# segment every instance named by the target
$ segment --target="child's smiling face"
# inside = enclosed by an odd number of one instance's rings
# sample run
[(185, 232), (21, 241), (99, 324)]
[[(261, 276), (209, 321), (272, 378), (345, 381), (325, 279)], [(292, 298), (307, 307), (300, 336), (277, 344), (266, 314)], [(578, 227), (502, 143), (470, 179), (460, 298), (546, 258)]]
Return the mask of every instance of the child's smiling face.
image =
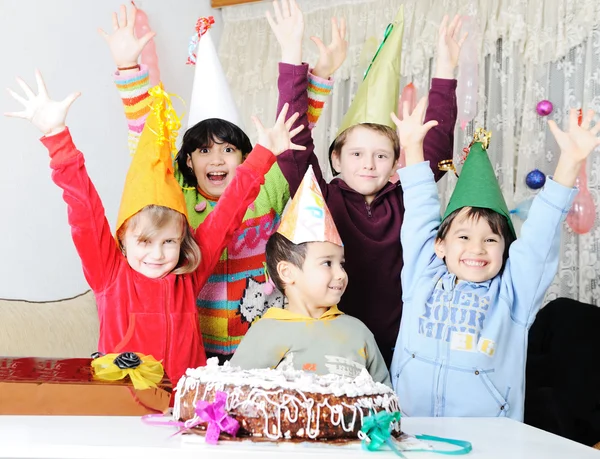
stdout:
[(164, 277), (174, 270), (179, 262), (183, 235), (183, 228), (181, 222), (176, 219), (171, 219), (159, 228), (153, 228), (151, 219), (143, 213), (139, 217), (137, 224), (128, 226), (121, 242), (124, 254), (131, 268), (149, 278), (156, 279)]
[(388, 182), (396, 169), (397, 161), (395, 157), (394, 144), (387, 136), (366, 126), (357, 125), (348, 135), (340, 152), (334, 151), (332, 155), (332, 165), (340, 174), (345, 183), (351, 188), (364, 196), (366, 201), (369, 205), (378, 193)]
[(503, 236), (499, 235), (494, 232), (484, 217), (477, 218), (466, 216), (471, 208), (465, 206), (452, 222), (444, 239), (437, 239), (435, 243), (435, 251), (437, 256), (445, 261), (449, 271), (456, 275), (457, 279), (472, 282), (483, 282), (494, 278), (502, 268), (506, 242)]
[(226, 142), (221, 143), (213, 142), (212, 145), (198, 148), (187, 157), (187, 166), (191, 168), (196, 178), (198, 186), (204, 194), (217, 198), (223, 194), (226, 188), (233, 179), (235, 175), (237, 166), (242, 163), (243, 157), (242, 152), (236, 147)]

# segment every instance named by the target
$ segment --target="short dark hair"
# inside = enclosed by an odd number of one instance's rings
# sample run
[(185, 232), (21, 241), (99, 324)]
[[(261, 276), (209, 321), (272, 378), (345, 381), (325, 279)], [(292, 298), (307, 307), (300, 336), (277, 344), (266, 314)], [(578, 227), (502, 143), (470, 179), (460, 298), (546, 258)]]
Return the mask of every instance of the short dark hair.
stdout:
[[(516, 240), (506, 217), (488, 208), (474, 207), (468, 207), (464, 217), (467, 219), (473, 219), (476, 221), (482, 218), (487, 222), (494, 234), (501, 236), (505, 242), (505, 248), (503, 256), (503, 268), (508, 258), (510, 245)], [(445, 218), (438, 229), (436, 240), (443, 241), (446, 237), (452, 223), (465, 206), (454, 211)]]
[(329, 151), (329, 160), (332, 172), (334, 176), (340, 174), (333, 168), (332, 157), (334, 151), (339, 155), (341, 155), (341, 151), (346, 142), (349, 135), (359, 126), (363, 127), (381, 134), (388, 138), (392, 142), (394, 153), (394, 161), (397, 161), (400, 155), (400, 142), (396, 131), (388, 126), (375, 123), (359, 123), (361, 124), (354, 125), (346, 129), (339, 134), (331, 145)]
[(228, 143), (239, 149), (242, 153), (243, 160), (252, 151), (252, 145), (247, 135), (237, 126), (229, 121), (217, 118), (210, 118), (197, 123), (186, 131), (183, 137), (182, 145), (175, 159), (176, 166), (182, 175), (187, 186), (192, 187), (197, 187), (197, 181), (194, 173), (187, 165), (187, 158), (195, 151), (200, 148), (212, 146), (215, 143)]
[(268, 274), (277, 288), (283, 293), (285, 293), (285, 285), (279, 276), (277, 269), (279, 262), (286, 261), (301, 269), (305, 261), (308, 243), (295, 244), (278, 232), (272, 234), (267, 242), (265, 251), (266, 257), (266, 262)]

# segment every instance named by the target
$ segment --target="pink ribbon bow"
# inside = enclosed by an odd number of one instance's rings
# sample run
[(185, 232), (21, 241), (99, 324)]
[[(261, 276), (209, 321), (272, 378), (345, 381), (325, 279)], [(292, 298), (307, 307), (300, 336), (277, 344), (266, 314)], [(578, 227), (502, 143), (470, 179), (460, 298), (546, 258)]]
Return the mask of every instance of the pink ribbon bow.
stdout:
[(198, 401), (196, 404), (195, 412), (199, 419), (191, 420), (184, 422), (167, 419), (165, 415), (161, 414), (150, 414), (142, 417), (143, 422), (150, 425), (162, 425), (178, 426), (182, 428), (172, 435), (173, 436), (183, 433), (203, 423), (208, 423), (205, 439), (207, 443), (213, 444), (217, 444), (221, 432), (225, 432), (234, 437), (236, 436), (239, 428), (239, 422), (227, 414), (225, 407), (227, 396), (226, 392), (216, 391), (214, 402)]
[(225, 405), (227, 398), (227, 393), (220, 391), (216, 391), (214, 402), (198, 401), (196, 405), (195, 412), (199, 419), (185, 429), (186, 430), (204, 422), (208, 423), (206, 434), (206, 442), (212, 444), (217, 444), (221, 432), (225, 432), (234, 437), (235, 437), (239, 428), (239, 422), (227, 414), (225, 409)]

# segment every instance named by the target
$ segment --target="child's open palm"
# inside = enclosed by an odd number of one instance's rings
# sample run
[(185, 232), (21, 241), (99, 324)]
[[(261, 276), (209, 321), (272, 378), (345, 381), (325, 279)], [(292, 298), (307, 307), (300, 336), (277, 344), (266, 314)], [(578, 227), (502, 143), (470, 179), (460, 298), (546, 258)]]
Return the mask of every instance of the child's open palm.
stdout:
[(332, 33), (330, 45), (325, 45), (319, 37), (314, 36), (310, 37), (319, 50), (319, 58), (313, 70), (314, 75), (324, 78), (329, 78), (343, 63), (346, 58), (348, 43), (345, 38), (346, 30), (345, 18), (340, 18), (339, 26), (335, 17), (331, 19)]
[(146, 45), (156, 34), (151, 31), (147, 33), (142, 37), (136, 38), (134, 31), (134, 27), (137, 10), (133, 4), (127, 12), (125, 5), (121, 5), (120, 10), (120, 21), (116, 13), (113, 13), (112, 20), (113, 33), (109, 34), (99, 27), (98, 33), (106, 40), (115, 63), (119, 67), (129, 67), (137, 64), (139, 56)]
[(448, 15), (445, 15), (438, 29), (437, 57), (436, 70), (436, 76), (444, 78), (453, 78), (454, 70), (457, 67), (461, 48), (467, 37), (467, 33), (461, 34), (462, 21), (459, 15), (455, 16), (448, 26)]
[(37, 84), (38, 94), (35, 94), (27, 84), (21, 79), (17, 77), (17, 81), (25, 94), (25, 98), (8, 88), (8, 91), (12, 97), (24, 106), (24, 111), (5, 113), (5, 116), (27, 119), (45, 135), (51, 134), (64, 129), (66, 116), (71, 105), (80, 95), (79, 92), (71, 94), (61, 101), (54, 101), (49, 98), (44, 81), (40, 72), (37, 69), (35, 73)]
[[(419, 102), (411, 114), (409, 114), (409, 110), (408, 103), (404, 103), (402, 108), (403, 112), (403, 119), (401, 120), (397, 117), (395, 113), (391, 113), (392, 120), (396, 125), (401, 146), (405, 150), (407, 157), (407, 165), (409, 160), (408, 155), (416, 149), (422, 153), (422, 146), (425, 136), (429, 130), (439, 123), (433, 119), (424, 124), (422, 123), (427, 105), (427, 97), (422, 97)], [(420, 158), (415, 162), (424, 160)]]
[(552, 119), (548, 121), (549, 128), (561, 149), (561, 155), (566, 155), (574, 162), (583, 162), (595, 148), (600, 145), (600, 138), (596, 137), (600, 129), (600, 122), (589, 128), (595, 113), (593, 110), (588, 110), (583, 118), (581, 125), (578, 124), (578, 110), (571, 109), (569, 115), (569, 125), (567, 131), (562, 131)]
[(282, 49), (284, 50), (292, 48), (301, 47), (304, 30), (304, 26), (303, 15), (295, 0), (274, 0), (273, 5), (274, 16), (267, 10), (266, 15), (267, 19)]
[(289, 106), (286, 102), (283, 107), (273, 127), (269, 129), (265, 128), (257, 117), (253, 116), (252, 119), (258, 132), (258, 144), (270, 150), (276, 156), (287, 150), (305, 150), (306, 147), (292, 143), (291, 139), (305, 128), (301, 125), (290, 131), (294, 123), (300, 115), (297, 113), (293, 114), (286, 122), (285, 120)]

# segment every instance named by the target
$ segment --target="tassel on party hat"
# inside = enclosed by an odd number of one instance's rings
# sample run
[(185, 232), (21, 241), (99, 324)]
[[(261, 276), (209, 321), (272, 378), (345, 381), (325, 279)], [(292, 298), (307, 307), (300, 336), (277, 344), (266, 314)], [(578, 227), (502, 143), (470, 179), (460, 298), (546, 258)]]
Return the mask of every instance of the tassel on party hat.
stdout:
[(117, 231), (126, 220), (148, 205), (157, 205), (166, 207), (181, 213), (187, 217), (186, 205), (183, 194), (173, 172), (173, 159), (176, 152), (175, 141), (180, 124), (179, 120), (171, 104), (170, 98), (161, 85), (151, 88), (149, 92), (153, 100), (150, 113), (147, 119), (129, 169), (126, 179), (117, 221)]
[(396, 112), (400, 89), (401, 52), (404, 27), (403, 5), (401, 6), (394, 20), (386, 29), (383, 40), (373, 58), (371, 65), (367, 68), (364, 80), (362, 81), (350, 106), (342, 121), (337, 136), (351, 126), (363, 123), (373, 123), (388, 126), (395, 131), (396, 127), (390, 117), (391, 112)]
[(212, 17), (198, 19), (196, 26), (196, 34), (190, 40), (188, 64), (196, 64), (188, 121), (188, 129), (201, 121), (212, 118), (218, 118), (231, 122), (243, 130), (243, 124), (223, 70), (210, 34), (210, 28), (214, 22), (214, 18)]
[(508, 208), (504, 199), (493, 168), (487, 153), (487, 149), (491, 133), (478, 129), (475, 134), (472, 145), (463, 165), (461, 172), (443, 217), (445, 219), (453, 212), (464, 207), (477, 207), (490, 209), (504, 216), (507, 220), (512, 233), (516, 236)]
[(329, 210), (327, 206), (311, 166), (310, 165), (296, 193), (284, 213), (277, 232), (284, 236), (294, 244), (299, 244), (307, 242), (330, 242), (343, 247), (341, 239)]

